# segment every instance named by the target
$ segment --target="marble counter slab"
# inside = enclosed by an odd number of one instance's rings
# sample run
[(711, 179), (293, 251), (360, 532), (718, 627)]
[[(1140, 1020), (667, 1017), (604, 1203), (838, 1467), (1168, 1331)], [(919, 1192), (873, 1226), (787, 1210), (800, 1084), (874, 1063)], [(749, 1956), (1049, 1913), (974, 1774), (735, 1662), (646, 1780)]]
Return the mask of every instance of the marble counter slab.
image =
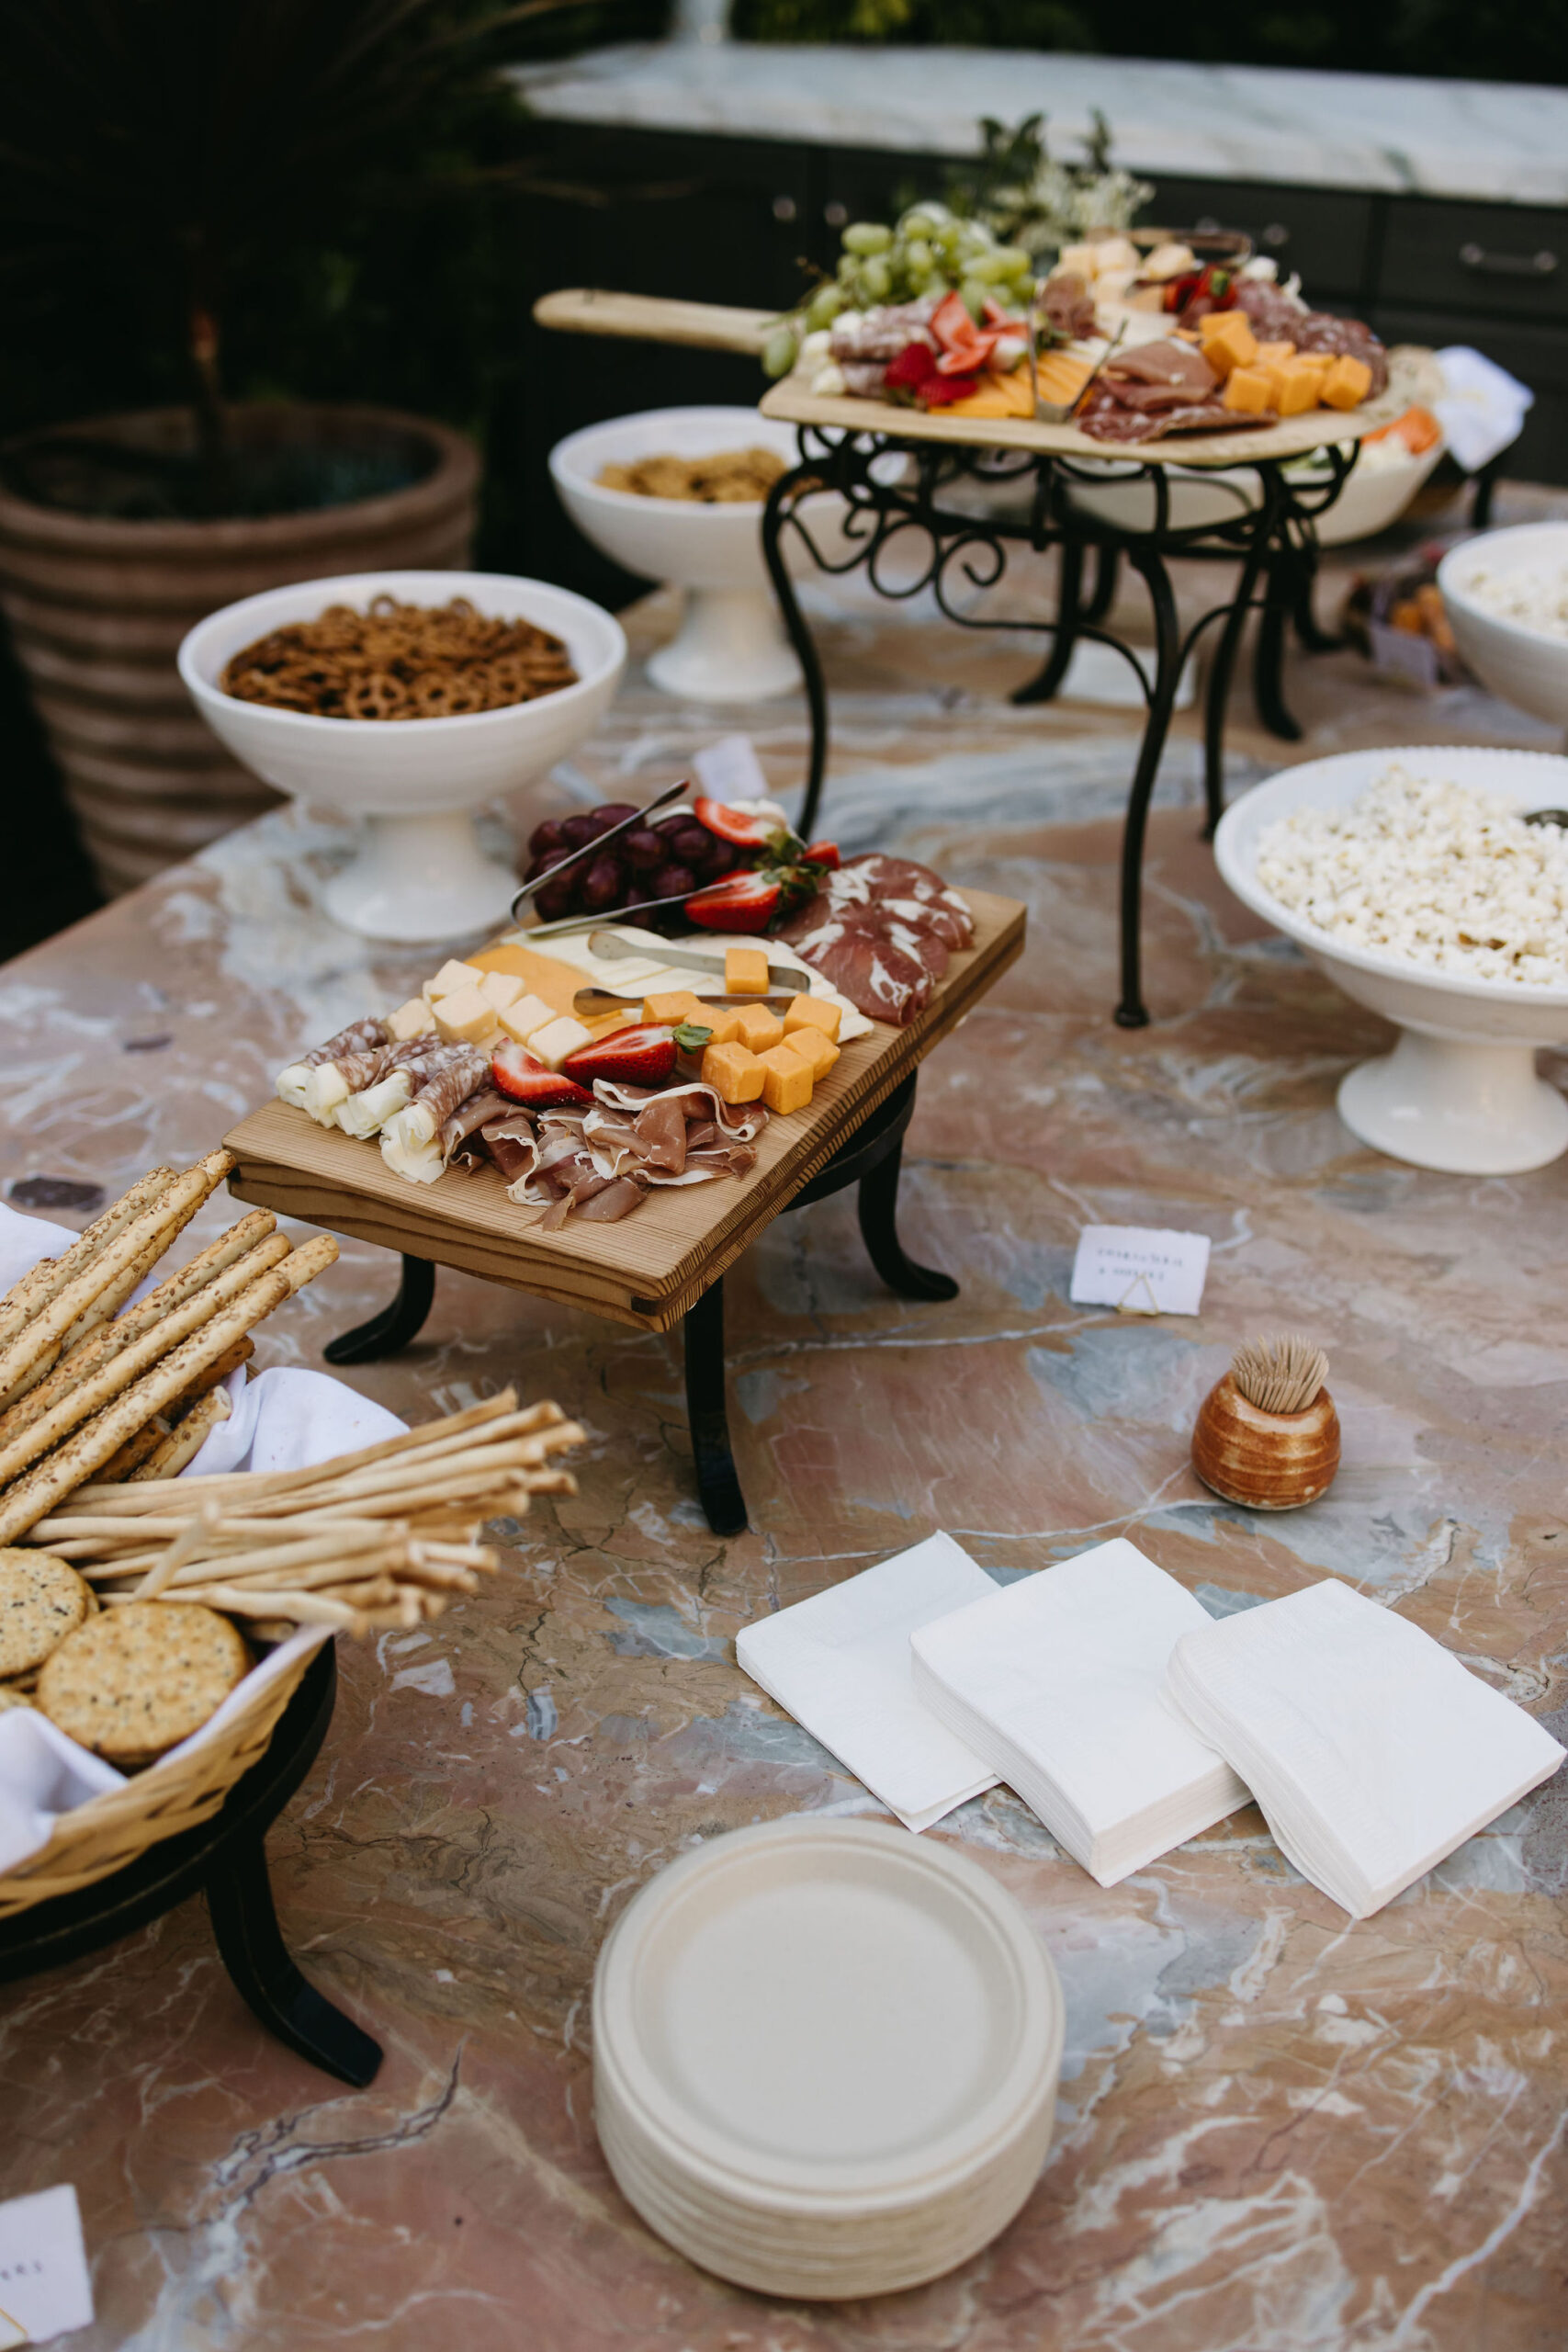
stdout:
[[(587, 1993), (602, 1938), (637, 1888), (693, 1843), (762, 1817), (877, 1809), (734, 1665), (737, 1628), (944, 1526), (1002, 1580), (1125, 1532), (1221, 1614), (1333, 1572), (1414, 1620), (1562, 1733), (1568, 1723), (1568, 1532), (1562, 1474), (1567, 1164), (1491, 1182), (1425, 1175), (1358, 1147), (1333, 1112), (1337, 1078), (1389, 1035), (1228, 900), (1196, 835), (1194, 719), (1179, 722), (1151, 837), (1148, 1031), (1113, 1027), (1116, 816), (1132, 759), (1127, 714), (1006, 704), (1040, 655), (1021, 635), (984, 639), (843, 590), (813, 594), (837, 717), (827, 822), (857, 846), (880, 839), (1031, 906), (1027, 956), (923, 1071), (900, 1212), (907, 1246), (963, 1284), (950, 1307), (896, 1301), (876, 1285), (846, 1194), (777, 1221), (729, 1277), (732, 1429), (755, 1532), (717, 1542), (694, 1501), (677, 1345), (442, 1272), (427, 1331), (402, 1359), (349, 1377), (410, 1418), (458, 1408), (513, 1379), (588, 1425), (580, 1493), (523, 1521), (495, 1584), (424, 1631), (342, 1649), (340, 1704), (321, 1758), (268, 1840), (281, 1922), (301, 1965), (387, 2047), (377, 2084), (349, 2093), (272, 2042), (239, 2003), (195, 1902), (96, 1957), (0, 1992), (0, 2196), (76, 2182), (100, 2313), (77, 2352), (1562, 2352), (1568, 2256), (1568, 1797), (1550, 1784), (1372, 1920), (1355, 1926), (1289, 1868), (1251, 1808), (1110, 1891), (1097, 1887), (1002, 1789), (940, 1826), (1026, 1907), (1063, 1977), (1069, 2027), (1056, 2137), (1037, 2189), (1005, 2236), (953, 2277), (891, 2300), (835, 2308), (770, 2303), (705, 2277), (650, 2236), (616, 2194), (592, 2134)], [(320, 913), (342, 832), (276, 814), (1, 971), (0, 1178), (118, 1187), (158, 1158), (197, 1153), (264, 1094), (288, 1049), (403, 992), (430, 959), (375, 954)], [(1186, 1450), (1196, 1405), (1242, 1337), (1283, 1321), (1322, 1339), (1346, 1431), (1345, 1468), (1324, 1503), (1280, 1519), (1224, 1508), (1194, 1482)], [(806, 733), (798, 697), (719, 717), (654, 695), (635, 669), (603, 732), (522, 813), (659, 786), (714, 736), (747, 725), (776, 789), (799, 782)], [(1291, 670), (1308, 754), (1358, 741), (1545, 740), (1473, 692), (1417, 699), (1337, 654)], [(1145, 1321), (1067, 1303), (1075, 1234), (1086, 1221), (1201, 1228), (1214, 1247), (1201, 1317)], [(321, 1344), (390, 1295), (395, 1262), (355, 1242), (334, 1268), (259, 1331), (260, 1362), (319, 1364)], [(1233, 737), (1238, 782), (1280, 757), (1241, 716)], [(665, 597), (630, 616), (639, 655), (671, 627)]]
[(976, 153), (982, 117), (1012, 123), (1035, 111), (1046, 114), (1053, 153), (1076, 154), (1099, 108), (1113, 125), (1116, 161), (1143, 173), (1536, 204), (1568, 204), (1568, 88), (988, 50), (675, 42), (626, 45), (514, 73), (530, 106), (547, 118), (656, 130), (962, 156)]

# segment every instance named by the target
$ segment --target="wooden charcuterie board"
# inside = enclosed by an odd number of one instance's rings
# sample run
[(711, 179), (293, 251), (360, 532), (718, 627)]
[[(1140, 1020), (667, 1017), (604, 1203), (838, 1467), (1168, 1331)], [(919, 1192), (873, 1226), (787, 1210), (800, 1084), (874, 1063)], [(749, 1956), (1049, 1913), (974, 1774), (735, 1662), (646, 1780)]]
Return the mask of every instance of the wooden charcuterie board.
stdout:
[(389, 1171), (377, 1147), (319, 1125), (277, 1100), (247, 1115), (224, 1140), (239, 1163), (229, 1187), (237, 1197), (296, 1218), (645, 1329), (669, 1329), (795, 1194), (812, 1180), (859, 1124), (957, 1023), (1022, 951), (1026, 910), (1015, 900), (965, 890), (976, 930), (973, 947), (956, 954), (925, 1012), (901, 1030), (875, 1023), (870, 1035), (849, 1042), (806, 1111), (771, 1118), (760, 1140), (758, 1164), (747, 1178), (656, 1191), (619, 1224), (569, 1223), (551, 1234), (538, 1232), (541, 1210), (513, 1204), (493, 1168), (449, 1170), (432, 1186), (416, 1185)]

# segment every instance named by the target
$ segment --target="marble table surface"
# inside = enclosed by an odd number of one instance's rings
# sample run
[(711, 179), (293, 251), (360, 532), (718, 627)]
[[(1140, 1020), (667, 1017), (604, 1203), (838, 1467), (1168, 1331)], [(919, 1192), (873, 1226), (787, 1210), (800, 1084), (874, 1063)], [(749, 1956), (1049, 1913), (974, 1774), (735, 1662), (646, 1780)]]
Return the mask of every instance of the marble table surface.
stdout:
[[(1356, 1925), (1292, 1871), (1251, 1808), (1109, 1891), (1095, 1885), (1004, 1790), (939, 1826), (1026, 1907), (1062, 1977), (1069, 2021), (1056, 2135), (1038, 2188), (1010, 2231), (956, 2275), (897, 2298), (839, 2307), (769, 2303), (694, 2270), (647, 2232), (615, 2190), (592, 2134), (587, 2003), (595, 1952), (626, 1901), (671, 1858), (740, 1824), (807, 1812), (874, 1815), (874, 1803), (735, 1667), (737, 1628), (943, 1527), (1003, 1579), (1125, 1532), (1219, 1613), (1333, 1573), (1430, 1631), (1495, 1687), (1568, 1730), (1568, 1537), (1560, 1442), (1568, 1364), (1561, 1277), (1568, 1165), (1493, 1182), (1426, 1175), (1357, 1146), (1333, 1111), (1337, 1078), (1388, 1035), (1228, 899), (1195, 832), (1193, 719), (1179, 721), (1153, 829), (1148, 922), (1152, 1027), (1113, 1027), (1116, 810), (1132, 758), (1127, 713), (1006, 703), (1038, 655), (1019, 637), (982, 639), (841, 592), (814, 598), (839, 718), (828, 820), (1030, 904), (1027, 956), (923, 1072), (902, 1198), (907, 1245), (963, 1284), (952, 1306), (912, 1306), (878, 1289), (844, 1195), (776, 1221), (731, 1276), (731, 1418), (755, 1532), (720, 1543), (694, 1506), (677, 1346), (443, 1272), (424, 1337), (354, 1383), (413, 1418), (459, 1407), (513, 1379), (587, 1424), (579, 1494), (523, 1521), (495, 1584), (424, 1631), (343, 1650), (341, 1701), (323, 1753), (268, 1841), (283, 1929), (308, 1973), (386, 2045), (377, 2084), (347, 2092), (267, 2039), (232, 1991), (196, 1901), (97, 1957), (0, 1992), (0, 2195), (77, 2184), (100, 2314), (79, 2352), (316, 2352), (449, 2342), (474, 2352), (1561, 2352), (1568, 2307), (1568, 1794), (1549, 1784), (1373, 1919)], [(265, 1093), (288, 1047), (401, 990), (425, 960), (375, 954), (328, 926), (318, 900), (343, 837), (286, 812), (229, 840), (1, 972), (0, 1178), (26, 1203), (41, 1178), (115, 1189), (157, 1158), (197, 1153)], [(1187, 1449), (1197, 1404), (1244, 1335), (1285, 1322), (1328, 1348), (1346, 1460), (1328, 1498), (1282, 1519), (1223, 1507), (1194, 1481)], [(776, 786), (798, 781), (806, 730), (798, 697), (724, 716), (660, 699), (635, 673), (600, 736), (523, 813), (660, 785), (715, 734), (747, 726)], [(1544, 740), (1484, 695), (1381, 690), (1348, 653), (1292, 665), (1307, 752), (1359, 741)], [(1147, 1321), (1067, 1303), (1075, 1234), (1090, 1220), (1201, 1228), (1214, 1246), (1201, 1316)], [(337, 1266), (262, 1329), (261, 1361), (317, 1364), (322, 1341), (390, 1295), (394, 1262), (352, 1243)], [(1279, 760), (1240, 712), (1234, 779)], [(639, 654), (671, 625), (658, 596), (632, 617)]]
[(624, 45), (513, 72), (532, 107), (545, 117), (610, 125), (965, 156), (974, 154), (981, 118), (1014, 122), (1036, 110), (1048, 116), (1053, 153), (1076, 153), (1100, 109), (1114, 126), (1117, 161), (1138, 172), (1533, 204), (1568, 203), (1568, 88), (1004, 50), (681, 41)]

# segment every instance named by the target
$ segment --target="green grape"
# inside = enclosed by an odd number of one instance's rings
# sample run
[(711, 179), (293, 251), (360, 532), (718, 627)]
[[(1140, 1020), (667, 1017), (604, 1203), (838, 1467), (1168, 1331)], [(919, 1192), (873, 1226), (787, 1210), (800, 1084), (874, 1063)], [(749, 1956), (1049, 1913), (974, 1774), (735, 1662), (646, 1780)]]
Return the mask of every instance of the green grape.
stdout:
[(932, 262), (932, 247), (921, 238), (911, 242), (906, 249), (904, 257), (906, 266), (911, 274), (930, 274)]
[(837, 264), (836, 274), (839, 284), (852, 289), (858, 275), (859, 264), (854, 254), (841, 254)]
[(956, 254), (960, 247), (961, 240), (960, 224), (951, 220), (939, 225), (935, 232), (935, 242), (939, 243), (943, 252), (951, 255)]
[(842, 292), (835, 284), (825, 284), (818, 287), (813, 294), (805, 312), (808, 331), (818, 331), (829, 327), (845, 305)]
[(1006, 264), (1006, 273), (1009, 277), (1021, 278), (1032, 277), (1033, 269), (1032, 258), (1026, 249), (1013, 244), (998, 248), (999, 258)]
[(981, 252), (967, 256), (966, 276), (986, 285), (998, 284), (1010, 274), (1007, 264), (999, 254), (993, 252)]
[(959, 286), (959, 295), (977, 325), (983, 318), (985, 303), (990, 291), (989, 287), (984, 282), (972, 277), (966, 277)]
[(868, 303), (876, 304), (886, 300), (892, 289), (892, 272), (886, 259), (878, 255), (866, 260), (861, 274), (860, 281)]
[(877, 255), (886, 253), (893, 242), (893, 231), (883, 223), (856, 222), (849, 225), (842, 232), (842, 245), (846, 251), (863, 256)]
[(768, 333), (762, 350), (761, 358), (764, 370), (769, 377), (775, 379), (787, 375), (795, 365), (798, 348), (795, 330), (785, 322), (779, 322)]

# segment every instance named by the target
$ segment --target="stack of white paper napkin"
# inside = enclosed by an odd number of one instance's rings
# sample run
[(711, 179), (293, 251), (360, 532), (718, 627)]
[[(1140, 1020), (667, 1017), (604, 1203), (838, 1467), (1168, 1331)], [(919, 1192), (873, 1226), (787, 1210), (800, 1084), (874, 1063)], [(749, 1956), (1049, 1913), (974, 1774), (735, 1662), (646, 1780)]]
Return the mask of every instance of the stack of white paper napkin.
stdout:
[(1199, 1736), (1213, 1743), (1251, 1786), (1279, 1845), (1302, 1873), (1359, 1919), (1376, 1911), (1557, 1770), (1565, 1752), (1534, 1720), (1472, 1674), (1418, 1628), (1333, 1579), (1185, 1634), (1173, 1648), (1165, 1697)]
[(1160, 1685), (1171, 1651), (1180, 1637), (1210, 1623), (1200, 1603), (1125, 1540), (1117, 1540), (998, 1590), (911, 1634), (915, 1689), (929, 1708), (1032, 1807), (1066, 1849), (1107, 1886), (1247, 1803), (1248, 1790), (1217, 1753), (1161, 1704)]
[(742, 1629), (735, 1644), (740, 1667), (913, 1830), (921, 1830), (996, 1781), (993, 1771), (919, 1702), (911, 1682), (910, 1637), (919, 1628), (997, 1590), (990, 1579), (951, 1537), (940, 1532), (899, 1555), (795, 1605)]

